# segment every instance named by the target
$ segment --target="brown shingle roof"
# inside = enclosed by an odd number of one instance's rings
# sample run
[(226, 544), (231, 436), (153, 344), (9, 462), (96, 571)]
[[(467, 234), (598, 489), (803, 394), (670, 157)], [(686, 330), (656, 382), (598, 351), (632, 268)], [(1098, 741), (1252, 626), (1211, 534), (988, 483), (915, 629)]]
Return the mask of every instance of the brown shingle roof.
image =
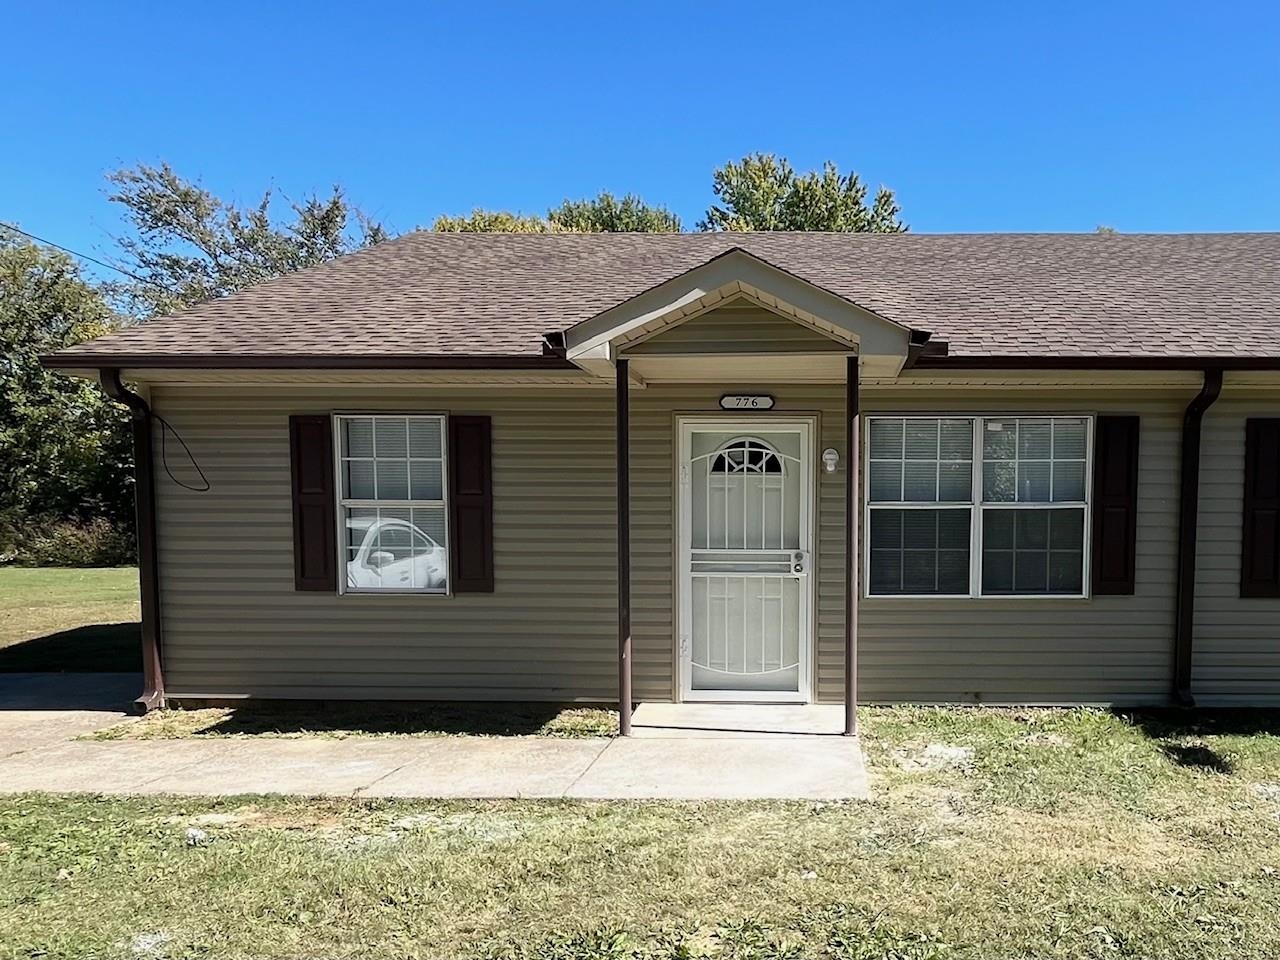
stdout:
[(909, 327), (927, 330), (949, 343), (951, 357), (1182, 358), (1280, 357), (1280, 234), (1146, 235), (873, 235), (812, 233), (527, 235), (435, 234), (422, 231), (70, 349), (56, 356), (59, 363), (215, 358), (332, 358), (431, 357), (538, 358), (544, 333), (566, 328), (736, 246)]

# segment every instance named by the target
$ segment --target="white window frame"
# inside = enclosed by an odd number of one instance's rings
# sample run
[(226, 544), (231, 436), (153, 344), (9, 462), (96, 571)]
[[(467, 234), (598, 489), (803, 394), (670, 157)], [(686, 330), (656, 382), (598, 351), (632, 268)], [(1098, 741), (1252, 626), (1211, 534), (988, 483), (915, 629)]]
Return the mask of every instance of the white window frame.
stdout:
[[(1040, 412), (994, 413), (879, 413), (864, 416), (861, 434), (862, 538), (862, 598), (875, 601), (980, 599), (989, 601), (1088, 600), (1091, 595), (1092, 509), (1095, 413), (1069, 411)], [(1082, 586), (1080, 593), (984, 593), (982, 589), (983, 539), (983, 513), (988, 509), (1078, 509), (1083, 511), (1082, 554)], [(1083, 419), (1085, 423), (1084, 501), (1052, 502), (1017, 501), (1001, 502), (984, 502), (982, 425), (989, 420), (1023, 420), (1028, 419)], [(967, 593), (935, 594), (875, 593), (871, 592), (871, 516), (874, 509), (925, 510), (970, 509), (970, 566), (969, 589)], [(972, 478), (969, 501), (872, 501), (870, 494), (871, 426), (875, 420), (914, 420), (970, 420), (973, 429)]]
[[(443, 413), (408, 413), (396, 411), (366, 411), (362, 412), (336, 412), (332, 414), (335, 497), (336, 550), (338, 555), (338, 595), (378, 596), (383, 595), (411, 595), (435, 597), (453, 596), (452, 541), (451, 515), (449, 508), (449, 484), (448, 415)], [(425, 587), (352, 587), (347, 584), (346, 568), (349, 560), (346, 528), (347, 510), (354, 508), (388, 508), (442, 508), (444, 517), (445, 535), (446, 576), (444, 589)], [(410, 499), (391, 500), (344, 497), (343, 470), (344, 461), (369, 459), (343, 457), (343, 421), (380, 418), (406, 420), (438, 420), (440, 425), (441, 445), (441, 500)]]

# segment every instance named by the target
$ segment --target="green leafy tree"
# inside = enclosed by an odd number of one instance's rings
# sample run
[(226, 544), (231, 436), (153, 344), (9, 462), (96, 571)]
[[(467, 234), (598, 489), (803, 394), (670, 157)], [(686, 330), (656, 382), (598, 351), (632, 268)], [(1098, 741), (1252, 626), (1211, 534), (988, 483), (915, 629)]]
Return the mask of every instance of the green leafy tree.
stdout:
[(59, 251), (34, 244), (0, 227), (0, 397), (0, 526), (12, 528), (33, 520), (83, 520), (104, 517), (127, 529), (132, 522), (131, 459), (125, 413), (106, 398), (94, 384), (44, 369), (39, 356), (109, 332), (119, 323), (100, 290), (87, 280), (76, 262)]
[(842, 175), (834, 163), (827, 161), (819, 172), (797, 173), (786, 159), (769, 154), (757, 153), (720, 167), (713, 174), (713, 191), (718, 201), (710, 207), (698, 229), (716, 231), (775, 231), (904, 232), (908, 228), (899, 218), (900, 210), (893, 192), (880, 186), (869, 205), (867, 186), (856, 173)]
[(119, 239), (121, 268), (138, 279), (121, 287), (130, 310), (146, 318), (228, 294), (249, 285), (335, 258), (389, 238), (389, 231), (351, 206), (337, 186), (329, 196), (311, 195), (300, 201), (287, 201), (289, 215), (282, 220), (273, 216), (274, 193), (268, 189), (255, 205), (243, 207), (220, 198), (198, 184), (180, 177), (167, 163), (156, 167), (143, 164), (107, 175), (113, 190), (108, 199), (122, 206), (131, 233)]
[(647, 205), (639, 196), (630, 193), (619, 199), (607, 192), (602, 192), (596, 199), (578, 201), (566, 200), (558, 207), (548, 212), (547, 219), (555, 229), (566, 232), (594, 233), (599, 232), (634, 232), (647, 233), (680, 232), (681, 224), (679, 218), (664, 207)]
[(537, 215), (527, 215), (503, 211), (487, 211), (476, 207), (471, 214), (458, 216), (442, 215), (437, 218), (431, 228), (436, 232), (469, 233), (551, 233), (551, 226), (545, 218)]
[(619, 199), (606, 191), (595, 198), (576, 201), (566, 199), (560, 206), (552, 209), (544, 216), (478, 209), (465, 216), (442, 215), (436, 219), (432, 229), (438, 232), (528, 233), (678, 232), (681, 227), (679, 218), (664, 207), (650, 205), (634, 194), (628, 194)]

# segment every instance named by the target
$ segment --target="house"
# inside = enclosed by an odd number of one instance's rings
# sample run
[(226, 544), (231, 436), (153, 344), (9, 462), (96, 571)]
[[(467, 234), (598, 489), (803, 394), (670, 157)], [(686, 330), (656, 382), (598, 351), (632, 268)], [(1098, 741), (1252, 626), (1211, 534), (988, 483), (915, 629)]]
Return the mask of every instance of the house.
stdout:
[[(1280, 235), (849, 235), (845, 234), (467, 235), (418, 233), (51, 355), (46, 363), (99, 381), (135, 412), (147, 661), (145, 703), (228, 698), (846, 702), (852, 730), (854, 701), (1262, 705), (1280, 701)], [(209, 481), (202, 491), (178, 438)]]

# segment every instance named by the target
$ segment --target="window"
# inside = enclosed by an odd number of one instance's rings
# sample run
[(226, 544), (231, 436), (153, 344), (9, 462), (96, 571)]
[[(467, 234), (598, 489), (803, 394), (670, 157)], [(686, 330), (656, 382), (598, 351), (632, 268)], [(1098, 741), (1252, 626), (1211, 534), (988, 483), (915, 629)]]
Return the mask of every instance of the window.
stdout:
[(444, 416), (340, 416), (335, 417), (338, 439), (340, 541), (345, 569), (345, 592), (404, 591), (447, 594), (449, 587), (445, 436)]
[(871, 596), (1084, 596), (1088, 459), (1091, 419), (1084, 417), (1002, 417), (968, 418), (901, 417), (870, 419), (868, 428), (867, 499), (867, 591)]

